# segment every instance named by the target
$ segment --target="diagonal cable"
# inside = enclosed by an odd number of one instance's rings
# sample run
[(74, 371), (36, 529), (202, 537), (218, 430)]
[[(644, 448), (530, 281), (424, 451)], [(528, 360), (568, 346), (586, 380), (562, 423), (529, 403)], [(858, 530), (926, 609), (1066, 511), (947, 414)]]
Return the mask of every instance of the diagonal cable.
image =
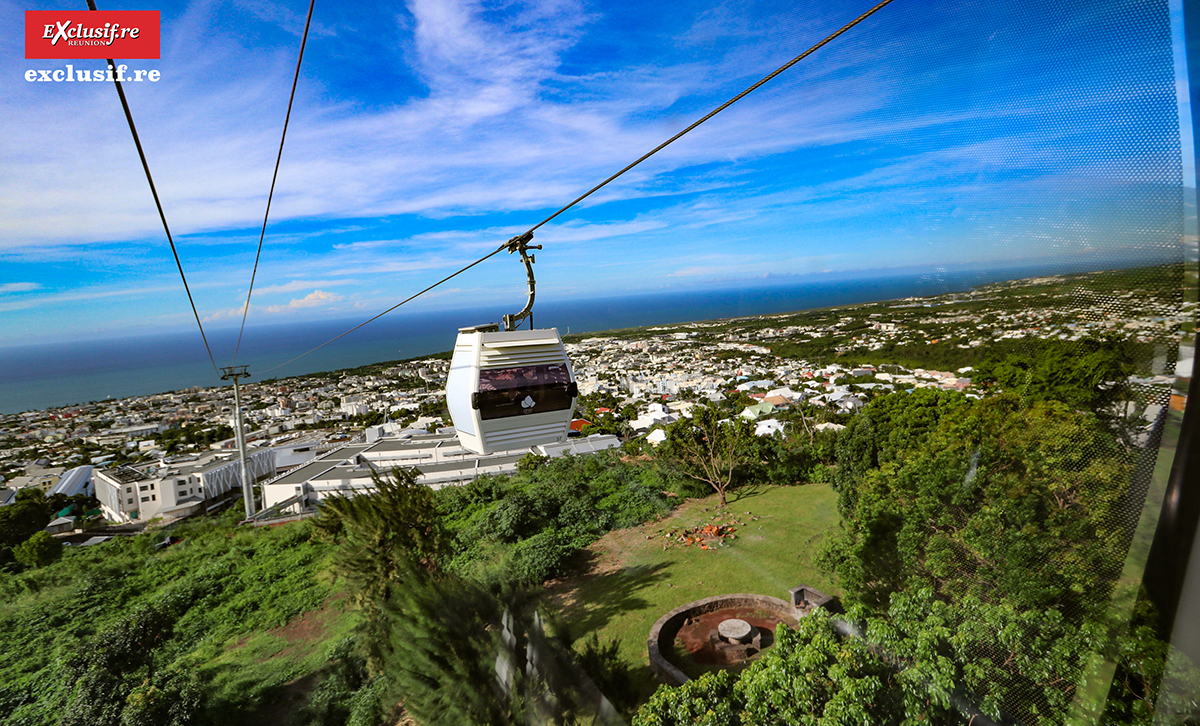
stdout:
[(253, 269), (236, 346), (232, 360), (235, 365), (239, 353), (253, 290), (269, 216), (270, 208), (276, 183), (291, 113), (298, 82), (303, 57), (312, 18), (315, 0), (310, 0), (308, 11), (298, 57), (278, 152), (267, 202)]
[(268, 373), (296, 361), (344, 337), (429, 291), (492, 257), (502, 251), (509, 249), (509, 243), (507, 242), (487, 255), (471, 263), (433, 284), (416, 293), (339, 335), (285, 362), (262, 372)]
[[(160, 218), (163, 226), (186, 293), (209, 358), (215, 372), (219, 373), (193, 298), (158, 194), (148, 164), (123, 87), (117, 77), (114, 59), (105, 59), (111, 74), (140, 159)], [(98, 11), (94, 0), (86, 0), (90, 11)]]
[(758, 81), (670, 138), (592, 188), (533, 227), (528, 232), (532, 232), (541, 227), (674, 142), (741, 99), (846, 32), (892, 2), (894, 0), (883, 0), (869, 10)]
[(873, 7), (778, 68), (673, 136), (578, 197), (522, 234), (503, 244), (496, 250), (439, 281), (330, 340), (266, 371), (270, 372), (296, 361), (346, 336), (502, 251), (509, 249), (514, 241), (527, 236), (531, 238), (534, 231), (570, 209), (594, 193), (735, 103), (868, 18), (894, 1), (883, 0)]

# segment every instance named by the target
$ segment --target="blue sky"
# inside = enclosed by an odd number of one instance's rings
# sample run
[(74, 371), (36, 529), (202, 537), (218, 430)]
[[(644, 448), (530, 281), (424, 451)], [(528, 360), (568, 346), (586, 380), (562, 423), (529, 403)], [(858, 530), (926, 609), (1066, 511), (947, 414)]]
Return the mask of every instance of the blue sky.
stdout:
[[(1179, 136), (1166, 3), (1115, 0), (1084, 3), (900, 0), (537, 233), (539, 298), (571, 299), (740, 285), (798, 283), (829, 273), (1000, 266), (1048, 258), (1088, 267), (1166, 259), (1179, 245)], [(317, 3), (250, 314), (250, 325), (371, 316), (523, 230), (870, 6), (829, 0), (636, 2), (411, 0), (405, 3)], [(86, 3), (0, 2), (0, 84), (0, 346), (181, 329), (194, 325), (112, 84), (25, 83), (26, 68), (64, 68), (68, 61), (25, 60), (21, 41), (24, 10), (84, 8)], [(101, 9), (160, 9), (163, 58), (126, 63), (163, 73), (160, 81), (125, 86), (203, 320), (211, 327), (237, 325), (249, 278), (307, 3), (270, 0), (101, 4)], [(502, 255), (413, 304), (415, 308), (508, 308), (520, 303), (524, 276), (516, 260)]]

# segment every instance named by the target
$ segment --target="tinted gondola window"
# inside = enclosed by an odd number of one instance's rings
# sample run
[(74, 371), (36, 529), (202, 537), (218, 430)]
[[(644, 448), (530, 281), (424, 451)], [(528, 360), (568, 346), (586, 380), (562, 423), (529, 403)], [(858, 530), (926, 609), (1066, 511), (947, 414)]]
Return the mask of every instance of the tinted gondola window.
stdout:
[(486, 420), (569, 409), (572, 402), (570, 372), (565, 364), (514, 367), (481, 371), (476, 402), (482, 419)]

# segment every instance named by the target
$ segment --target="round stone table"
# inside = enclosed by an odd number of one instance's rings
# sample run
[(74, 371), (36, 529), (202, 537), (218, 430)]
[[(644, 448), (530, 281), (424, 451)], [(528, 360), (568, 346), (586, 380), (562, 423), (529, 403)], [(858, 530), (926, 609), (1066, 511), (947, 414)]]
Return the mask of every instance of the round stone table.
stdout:
[(751, 624), (743, 620), (734, 618), (725, 620), (718, 624), (717, 631), (721, 639), (731, 643), (748, 643), (752, 639), (755, 629)]

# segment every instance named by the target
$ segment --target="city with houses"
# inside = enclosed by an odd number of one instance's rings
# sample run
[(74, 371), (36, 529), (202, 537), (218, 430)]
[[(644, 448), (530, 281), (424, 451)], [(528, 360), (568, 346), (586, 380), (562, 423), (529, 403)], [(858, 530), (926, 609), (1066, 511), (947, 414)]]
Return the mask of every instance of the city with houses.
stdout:
[[(449, 359), (439, 356), (242, 385), (250, 473), (261, 487), (257, 509), (270, 517), (310, 511), (324, 496), (370, 489), (373, 473), (396, 467), (416, 467), (422, 481), (435, 488), (472, 480), (482, 474), (512, 473), (523, 456), (583, 455), (641, 440), (654, 447), (666, 438), (665, 427), (689, 415), (696, 405), (742, 399), (737, 415), (753, 423), (757, 436), (777, 436), (797, 419), (835, 430), (874, 396), (898, 390), (946, 389), (977, 398), (989, 392), (973, 380), (971, 363), (985, 346), (1025, 338), (1073, 341), (1106, 334), (1146, 343), (1179, 338), (1197, 303), (1173, 303), (1159, 292), (1131, 289), (1106, 295), (1105, 272), (1086, 275), (1043, 277), (984, 285), (967, 292), (803, 312), (697, 322), (574, 336), (566, 344), (583, 401), (609, 400), (613, 405), (580, 406), (567, 442), (480, 456), (459, 446), (443, 404)], [(34, 486), (48, 493), (94, 494), (102, 506), (92, 518), (116, 524), (167, 522), (217, 509), (239, 498), (241, 475), (232, 428), (233, 388), (201, 388), (0, 416), (0, 502), (11, 502), (20, 489)], [(1173, 379), (1166, 350), (1157, 350), (1130, 382), (1152, 392), (1139, 414), (1149, 421), (1168, 403), (1166, 388)], [(917, 351), (948, 363), (923, 367), (898, 363)], [(82, 530), (83, 522), (55, 522), (56, 532)]]

